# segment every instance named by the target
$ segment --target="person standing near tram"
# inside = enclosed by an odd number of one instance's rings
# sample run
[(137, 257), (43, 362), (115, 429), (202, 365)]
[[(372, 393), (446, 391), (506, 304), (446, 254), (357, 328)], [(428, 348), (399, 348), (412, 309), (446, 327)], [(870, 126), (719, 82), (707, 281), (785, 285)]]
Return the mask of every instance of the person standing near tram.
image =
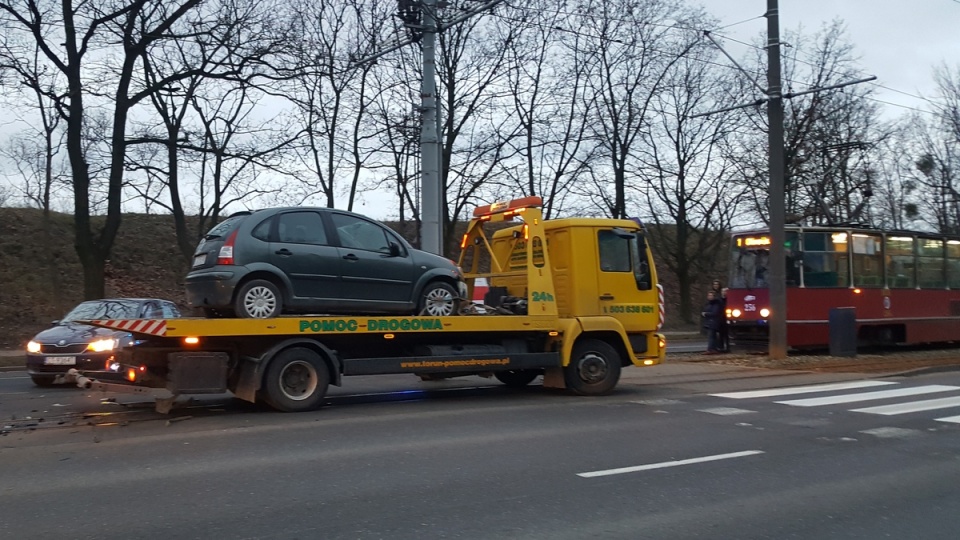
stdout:
[(722, 302), (715, 291), (711, 290), (707, 294), (707, 301), (702, 310), (703, 326), (707, 335), (707, 349), (703, 354), (719, 354), (720, 327), (724, 319)]
[(710, 290), (720, 302), (720, 314), (717, 324), (717, 337), (716, 350), (719, 352), (729, 352), (729, 338), (726, 312), (727, 294), (728, 289), (722, 286), (722, 282), (718, 279), (712, 281)]

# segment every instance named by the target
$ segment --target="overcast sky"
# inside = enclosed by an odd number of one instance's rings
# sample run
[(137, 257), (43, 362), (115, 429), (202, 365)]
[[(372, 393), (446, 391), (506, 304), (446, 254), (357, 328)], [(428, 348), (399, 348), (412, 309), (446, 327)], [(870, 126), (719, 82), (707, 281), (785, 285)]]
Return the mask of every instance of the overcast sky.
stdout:
[[(955, 69), (960, 65), (960, 0), (779, 0), (780, 31), (802, 29), (804, 34), (812, 34), (834, 19), (841, 19), (846, 25), (848, 39), (855, 47), (864, 76), (876, 75), (876, 98), (890, 103), (908, 107), (922, 107), (922, 101), (899, 92), (928, 97), (934, 96), (933, 67), (945, 63)], [(768, 0), (699, 0), (708, 12), (719, 18), (724, 26), (764, 15)], [(766, 19), (760, 18), (725, 28), (722, 33), (740, 41), (750, 42), (753, 37), (766, 34)], [(728, 41), (723, 43), (725, 49), (738, 59), (748, 52), (745, 46)], [(899, 116), (909, 109), (885, 105), (885, 116)]]

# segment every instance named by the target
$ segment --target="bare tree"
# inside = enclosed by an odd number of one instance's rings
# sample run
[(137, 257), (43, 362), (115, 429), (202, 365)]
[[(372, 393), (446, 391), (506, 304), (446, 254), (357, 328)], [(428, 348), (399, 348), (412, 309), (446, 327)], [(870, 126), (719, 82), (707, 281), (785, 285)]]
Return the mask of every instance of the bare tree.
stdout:
[(507, 54), (504, 71), (508, 94), (503, 100), (510, 122), (497, 128), (502, 129), (498, 135), (506, 144), (500, 162), (501, 170), (491, 188), (497, 186), (503, 195), (494, 193), (497, 198), (512, 198), (518, 193), (543, 196), (544, 201), (544, 215), (548, 218), (560, 211), (577, 177), (588, 169), (597, 146), (587, 138), (587, 128), (592, 102), (585, 97), (589, 65), (582, 56), (570, 54), (584, 38), (578, 32), (567, 28), (569, 15), (556, 9), (556, 3), (540, 0), (509, 11), (504, 9), (499, 16), (508, 23), (502, 33), (512, 32), (501, 39)]
[(374, 97), (368, 82), (376, 63), (355, 61), (377, 50), (378, 42), (392, 16), (394, 4), (359, 0), (332, 0), (323, 2), (297, 1), (292, 8), (291, 36), (296, 42), (295, 64), (300, 72), (285, 88), (286, 97), (297, 107), (304, 131), (303, 143), (299, 147), (299, 165), (306, 198), (314, 194), (320, 195), (327, 207), (335, 207), (338, 196), (346, 194), (346, 209), (353, 209), (366, 161), (379, 145), (371, 139), (376, 137), (374, 129), (368, 129), (368, 109)]
[(916, 180), (916, 168), (913, 156), (923, 152), (919, 150), (914, 151), (917, 146), (911, 134), (914, 124), (921, 119), (910, 117), (900, 121), (897, 126), (890, 129), (890, 135), (877, 146), (877, 152), (883, 158), (877, 161), (877, 170), (873, 184), (874, 193), (872, 207), (871, 222), (880, 228), (895, 229), (907, 229), (918, 218), (921, 199), (920, 185)]
[[(874, 172), (870, 152), (886, 134), (880, 132), (879, 109), (867, 99), (873, 91), (867, 86), (849, 86), (839, 90), (816, 91), (792, 98), (790, 93), (819, 89), (862, 78), (858, 70), (853, 46), (846, 41), (844, 24), (840, 21), (832, 21), (811, 37), (799, 31), (785, 32), (784, 40), (792, 44), (783, 60), (785, 95), (784, 139), (786, 208), (788, 220), (796, 222), (825, 223), (856, 220), (864, 210)], [(767, 129), (765, 116), (745, 111), (754, 128), (746, 131), (740, 159), (752, 196), (755, 214), (766, 220), (768, 201), (767, 155), (755, 153), (755, 148), (765, 146)], [(765, 65), (766, 49), (758, 49), (755, 66)]]
[[(121, 222), (121, 202), (125, 159), (127, 122), (130, 110), (150, 93), (134, 87), (134, 73), (142, 51), (156, 41), (184, 37), (170, 34), (172, 26), (198, 5), (201, 0), (184, 0), (180, 2), (137, 0), (119, 5), (105, 1), (91, 1), (75, 4), (70, 0), (47, 2), (40, 0), (25, 0), (18, 2), (0, 2), (1, 26), (9, 32), (31, 37), (51, 65), (62, 74), (63, 85), (55, 90), (51, 98), (55, 99), (58, 112), (66, 122), (66, 144), (73, 177), (75, 246), (84, 271), (84, 297), (93, 298), (104, 296), (104, 268)], [(107, 183), (106, 215), (102, 227), (96, 230), (91, 218), (90, 191), (92, 181), (88, 156), (84, 149), (84, 127), (88, 119), (86, 99), (100, 101), (99, 105), (110, 109), (111, 122), (108, 145), (110, 149)], [(100, 95), (110, 96), (108, 102), (90, 95), (90, 88), (100, 88)], [(21, 57), (13, 60), (19, 65), (30, 60)], [(91, 77), (98, 79), (98, 84), (91, 83)]]
[[(174, 221), (177, 243), (186, 263), (192, 258), (197, 233), (202, 232), (204, 217), (201, 207), (191, 208), (201, 213), (200, 231), (188, 231), (184, 199), (189, 198), (190, 188), (181, 182), (181, 159), (185, 153), (193, 157), (208, 151), (216, 153), (222, 150), (208, 147), (208, 130), (199, 119), (194, 106), (209, 92), (216, 101), (224, 87), (242, 89), (238, 94), (246, 98), (248, 91), (262, 81), (266, 84), (292, 76), (274, 69), (275, 60), (293, 48), (287, 35), (275, 33), (280, 16), (271, 2), (222, 0), (208, 3), (175, 26), (175, 30), (184, 34), (192, 33), (191, 38), (158, 42), (142, 51), (140, 66), (146, 87), (155, 90), (148, 94), (153, 114), (136, 123), (134, 137), (127, 143), (138, 152), (128, 159), (130, 170), (143, 172), (144, 181), (132, 185), (149, 205), (158, 205), (170, 213)], [(278, 121), (265, 145), (272, 147), (283, 147), (278, 141), (295, 139)], [(263, 155), (263, 148), (251, 148), (251, 161)], [(162, 159), (156, 149), (157, 144), (164, 148)], [(212, 214), (219, 215), (219, 207)]]
[(644, 131), (637, 154), (641, 165), (640, 175), (645, 181), (632, 187), (630, 200), (647, 222), (656, 225), (649, 228), (649, 236), (659, 264), (676, 276), (680, 318), (689, 323), (695, 321), (692, 296), (696, 283), (703, 283), (718, 276), (716, 262), (722, 260), (727, 246), (726, 239), (744, 191), (736, 174), (728, 146), (732, 134), (741, 126), (740, 115), (723, 113), (700, 116), (696, 114), (722, 108), (731, 93), (733, 71), (715, 67), (711, 61), (718, 53), (711, 47), (700, 46), (692, 49), (665, 76), (660, 90), (652, 97), (649, 129)]
[(593, 63), (590, 78), (590, 98), (596, 102), (595, 113), (590, 119), (591, 130), (600, 147), (605, 164), (591, 170), (591, 185), (581, 193), (611, 216), (617, 218), (627, 216), (627, 186), (637, 178), (633, 159), (638, 143), (647, 127), (650, 104), (673, 65), (699, 41), (699, 34), (690, 30), (685, 21), (696, 15), (677, 0), (617, 0), (609, 3), (587, 0), (579, 3), (575, 22), (582, 35), (590, 37), (575, 54), (583, 55)]
[(52, 69), (34, 40), (18, 35), (0, 41), (0, 71), (8, 72), (18, 85), (30, 90), (30, 101), (19, 102), (16, 98), (7, 97), (9, 110), (15, 111), (25, 107), (28, 118), (21, 122), (27, 129), (9, 140), (8, 144), (0, 151), (14, 166), (22, 178), (22, 191), (25, 197), (43, 211), (46, 220), (51, 209), (51, 197), (65, 180), (61, 156), (64, 134), (61, 125), (62, 118), (56, 110), (56, 100), (51, 98), (62, 76)]
[(450, 253), (456, 241), (454, 230), (470, 204), (475, 204), (484, 187), (499, 170), (498, 164), (505, 150), (497, 124), (509, 121), (496, 113), (504, 91), (500, 85), (504, 79), (504, 67), (506, 63), (506, 51), (504, 44), (511, 40), (513, 33), (502, 34), (493, 30), (495, 23), (484, 16), (478, 16), (449, 28), (438, 36), (438, 105), (442, 111), (440, 133), (442, 143), (441, 162), (441, 192), (446, 194), (443, 204), (443, 237), (446, 241), (443, 253)]

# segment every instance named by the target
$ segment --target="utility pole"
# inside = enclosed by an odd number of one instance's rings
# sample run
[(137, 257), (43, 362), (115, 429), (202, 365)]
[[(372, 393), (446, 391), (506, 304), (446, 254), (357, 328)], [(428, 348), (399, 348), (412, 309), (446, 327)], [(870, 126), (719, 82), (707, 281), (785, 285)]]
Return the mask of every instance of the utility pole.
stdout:
[(431, 253), (443, 255), (442, 213), (443, 199), (442, 179), (440, 163), (441, 147), (438, 104), (436, 92), (436, 35), (438, 31), (437, 8), (437, 0), (422, 0), (422, 28), (423, 32), (422, 45), (423, 62), (421, 88), (421, 104), (422, 124), (420, 141), (421, 149), (421, 236), (420, 248)]
[(783, 132), (783, 102), (781, 72), (778, 0), (767, 0), (767, 11), (765, 15), (767, 19), (768, 41), (767, 45), (768, 59), (768, 68), (767, 109), (769, 129), (769, 217), (770, 235), (769, 278), (768, 285), (770, 298), (769, 337), (769, 355), (771, 359), (784, 359), (787, 355), (786, 292), (785, 271), (786, 264), (784, 247), (785, 239), (785, 166)]

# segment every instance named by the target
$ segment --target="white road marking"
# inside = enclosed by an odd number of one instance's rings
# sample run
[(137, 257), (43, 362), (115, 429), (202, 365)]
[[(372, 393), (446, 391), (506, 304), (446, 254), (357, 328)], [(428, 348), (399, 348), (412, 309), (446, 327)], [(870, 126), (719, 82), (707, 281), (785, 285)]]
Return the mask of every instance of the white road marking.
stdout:
[(924, 386), (853, 394), (783, 401), (777, 401), (776, 403), (794, 406), (809, 407), (839, 404), (892, 398), (958, 390), (960, 387), (945, 385), (929, 385)]
[(745, 451), (723, 454), (680, 460), (628, 467), (582, 473), (578, 473), (577, 476), (588, 478), (605, 476), (635, 472), (665, 468), (692, 464), (757, 455), (765, 452), (756, 450)]
[(853, 389), (895, 384), (895, 382), (883, 381), (869, 381), (857, 381), (845, 383), (833, 383), (807, 386), (785, 387), (762, 390), (745, 391), (728, 393), (710, 394), (711, 396), (735, 399), (742, 399), (788, 395)]
[(632, 403), (651, 406), (658, 406), (669, 405), (682, 404), (683, 402), (678, 400), (668, 399), (650, 399), (648, 400), (631, 400), (628, 402)]
[(923, 433), (917, 430), (893, 427), (881, 427), (862, 431), (859, 432), (862, 433), (872, 435), (881, 438), (893, 438), (904, 439), (916, 437)]
[(950, 416), (952, 417), (937, 418), (936, 421), (939, 421), (953, 423), (960, 423), (960, 416)]
[(736, 408), (722, 407), (716, 407), (718, 408), (700, 409), (697, 411), (701, 412), (724, 416), (729, 415), (745, 414), (750, 413), (755, 413), (756, 411), (749, 410)]
[(851, 410), (854, 412), (883, 415), (895, 415), (960, 406), (960, 397), (951, 397), (911, 402), (899, 404), (856, 409)]

